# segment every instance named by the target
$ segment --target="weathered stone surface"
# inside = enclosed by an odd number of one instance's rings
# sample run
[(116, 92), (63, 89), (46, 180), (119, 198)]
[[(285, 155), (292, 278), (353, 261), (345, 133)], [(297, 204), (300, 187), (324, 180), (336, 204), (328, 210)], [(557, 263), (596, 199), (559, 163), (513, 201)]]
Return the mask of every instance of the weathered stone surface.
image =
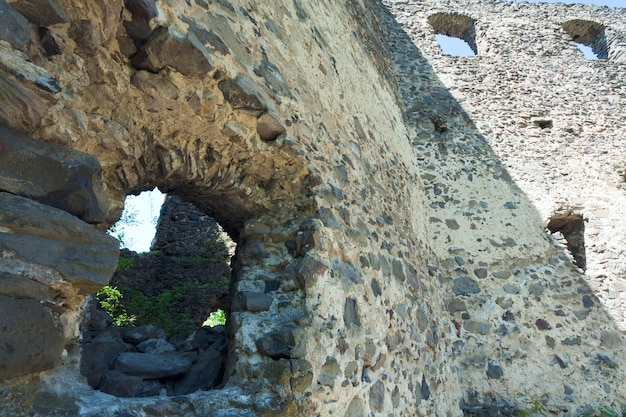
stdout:
[(117, 356), (128, 349), (128, 346), (123, 342), (118, 330), (113, 327), (109, 327), (106, 331), (99, 333), (91, 342), (82, 344), (81, 361), (81, 374), (85, 376), (89, 385), (95, 388), (99, 388), (102, 375), (105, 371), (109, 370)]
[(116, 37), (120, 23), (120, 12), (122, 11), (124, 0), (112, 0), (106, 3), (93, 0), (86, 0), (79, 4), (73, 4), (72, 7), (68, 7), (68, 3), (64, 1), (61, 2), (70, 20), (70, 26), (67, 33), (82, 51), (90, 56), (96, 55), (100, 47), (109, 45)]
[(20, 0), (12, 3), (12, 6), (32, 23), (39, 26), (48, 26), (56, 24), (65, 23), (69, 23), (69, 18), (63, 7), (59, 4), (58, 0)]
[(273, 359), (290, 358), (295, 342), (292, 330), (286, 330), (284, 331), (273, 331), (266, 334), (256, 341), (256, 345), (260, 353), (267, 355)]
[(0, 271), (7, 272), (48, 285), (60, 288), (66, 285), (63, 281), (68, 281), (84, 292), (93, 291), (108, 283), (117, 265), (118, 253), (118, 242), (113, 238), (65, 212), (49, 206), (39, 204), (26, 198), (6, 193), (0, 193), (0, 249), (5, 255), (0, 267)]
[(140, 352), (146, 353), (161, 354), (175, 351), (176, 349), (173, 345), (166, 340), (162, 339), (154, 338), (150, 338), (136, 345)]
[(55, 294), (55, 291), (48, 287), (46, 284), (25, 278), (21, 275), (2, 271), (0, 274), (0, 294), (6, 295), (15, 298), (29, 297), (43, 299), (54, 298)]
[(302, 393), (311, 387), (313, 380), (312, 366), (309, 362), (304, 360), (292, 359), (291, 362), (291, 371), (293, 376), (290, 380), (291, 389), (296, 393)]
[(191, 367), (182, 379), (175, 382), (173, 391), (175, 395), (182, 395), (197, 391), (199, 389), (208, 389), (214, 387), (221, 379), (221, 373), (223, 372), (224, 362), (223, 355), (219, 352), (215, 350), (209, 349), (199, 355), (198, 359)]
[(0, 380), (4, 380), (47, 370), (59, 364), (64, 346), (64, 340), (58, 319), (36, 299), (22, 298), (17, 299), (0, 295)]
[(137, 69), (141, 69), (153, 72), (158, 72), (168, 65), (184, 75), (196, 77), (204, 77), (213, 69), (209, 59), (208, 53), (201, 44), (194, 44), (187, 39), (183, 40), (179, 39), (168, 30), (168, 28), (162, 27), (155, 30), (146, 43), (133, 59), (133, 64)]
[(384, 403), (385, 397), (385, 387), (383, 382), (379, 380), (370, 388), (369, 393), (369, 399), (372, 409), (379, 412), (383, 410)]
[(156, 379), (165, 377), (176, 376), (187, 372), (191, 365), (191, 361), (184, 356), (172, 353), (163, 354), (124, 352), (117, 357), (114, 363), (114, 369), (129, 375), (150, 379)]
[(125, 3), (125, 7), (129, 10), (135, 19), (150, 20), (158, 15), (158, 10), (156, 4), (156, 0), (127, 0)]
[(504, 374), (503, 370), (502, 369), (496, 361), (490, 360), (488, 363), (487, 367), (486, 374), (489, 378), (496, 379), (500, 379)]
[(615, 349), (624, 346), (624, 340), (622, 335), (618, 332), (610, 332), (606, 331), (601, 333), (601, 340), (602, 346), (608, 349)]
[(33, 410), (43, 416), (50, 416), (79, 415), (79, 409), (73, 396), (64, 394), (57, 394), (53, 392), (45, 391), (38, 392), (33, 401)]
[(294, 281), (300, 288), (305, 289), (309, 288), (315, 285), (317, 281), (328, 273), (329, 269), (327, 265), (312, 257), (308, 256), (304, 256), (295, 260), (288, 266), (287, 270), (294, 275)]
[(256, 293), (247, 291), (243, 291), (236, 294), (232, 305), (234, 310), (245, 310), (254, 312), (265, 311), (269, 310), (270, 306), (271, 306), (274, 298), (266, 294), (260, 293)]
[(31, 132), (37, 127), (47, 112), (47, 108), (40, 99), (40, 98), (27, 89), (22, 86), (12, 77), (0, 70), (0, 123), (17, 130), (25, 132)]
[(477, 282), (470, 278), (464, 277), (459, 277), (454, 279), (453, 292), (457, 295), (463, 295), (476, 294), (480, 292), (481, 290)]
[(137, 376), (130, 376), (118, 371), (107, 370), (102, 373), (102, 378), (98, 386), (99, 390), (118, 397), (136, 397), (143, 383), (143, 379)]
[(319, 384), (326, 386), (333, 387), (338, 377), (340, 376), (341, 370), (338, 363), (336, 359), (331, 357), (327, 357), (324, 365), (320, 368), (320, 372), (317, 378)]
[[(604, 335), (619, 330), (605, 308), (618, 322), (624, 322), (623, 252), (625, 231), (623, 64), (626, 58), (623, 11), (587, 5), (527, 4), (494, 0), (307, 2), (302, 0), (157, 2), (158, 16), (126, 9), (123, 0), (62, 0), (71, 23), (47, 27), (59, 51), (47, 59), (46, 45), (35, 35), (24, 49), (29, 58), (52, 74), (64, 88), (60, 95), (41, 90), (33, 84), (22, 83), (50, 107), (32, 135), (97, 155), (104, 167), (106, 193), (121, 203), (126, 194), (156, 186), (194, 202), (242, 243), (233, 264), (232, 292), (267, 293), (274, 298), (270, 311), (235, 311), (228, 320), (230, 357), (227, 361), (225, 388), (176, 398), (125, 401), (82, 389), (80, 404), (93, 404), (92, 414), (108, 414), (112, 408), (147, 415), (344, 415), (355, 397), (362, 401), (362, 411), (373, 415), (512, 415), (540, 400), (548, 413), (591, 414), (607, 403), (621, 404), (625, 399), (623, 353)], [(137, 76), (129, 62), (156, 25), (164, 26), (177, 40), (203, 46), (214, 69), (201, 79), (187, 76), (167, 63), (154, 82), (143, 74)], [(543, 231), (553, 213), (570, 212), (584, 218), (588, 279), (600, 290), (598, 303), (568, 253)], [(434, 31), (466, 36), (480, 56), (475, 59), (441, 54)], [(572, 36), (583, 36), (585, 41), (605, 40), (606, 60), (587, 62), (580, 56)], [(266, 333), (295, 326), (293, 344), (280, 341), (272, 358), (256, 345)], [(271, 113), (288, 130), (272, 142), (261, 141), (257, 130), (258, 117)], [(19, 389), (2, 390), (2, 412), (10, 416), (32, 414), (32, 409), (14, 411)], [(344, 317), (345, 299), (357, 300), (360, 327)], [(235, 79), (245, 94), (229, 96), (220, 89), (219, 81)], [(317, 377), (336, 361), (338, 373), (329, 385), (317, 384)], [(500, 381), (487, 375), (489, 360), (495, 361), (505, 372)], [(293, 375), (294, 363), (281, 354), (308, 362), (312, 369)], [(322, 225), (315, 233), (298, 227), (305, 219), (318, 218)], [(595, 40), (584, 38), (587, 29), (599, 26), (584, 23), (597, 19), (604, 33), (595, 33)], [(58, 368), (44, 383), (63, 381)], [(551, 328), (538, 329), (538, 317), (549, 323)], [(245, 231), (244, 224), (267, 225)], [(457, 276), (475, 280), (455, 283)], [(73, 393), (74, 387), (54, 386)]]
[(30, 28), (26, 19), (9, 4), (4, 0), (0, 0), (0, 39), (8, 42), (16, 48), (22, 48), (30, 39)]
[(356, 327), (361, 327), (361, 320), (359, 314), (357, 300), (350, 298), (345, 299), (344, 309), (343, 316), (344, 322), (347, 328)]
[(0, 64), (19, 79), (23, 79), (36, 85), (36, 86), (53, 93), (57, 93), (61, 91), (61, 87), (57, 83), (53, 76), (45, 69), (30, 62), (26, 54), (20, 51), (15, 51), (0, 45)]
[(124, 329), (123, 338), (127, 342), (135, 344), (139, 344), (149, 339), (155, 338), (164, 339), (166, 335), (165, 331), (153, 325), (144, 325), (140, 326)]
[(235, 109), (240, 110), (245, 113), (258, 116), (266, 111), (266, 107), (262, 104), (257, 96), (252, 93), (248, 92), (241, 86), (242, 80), (237, 80), (227, 79), (219, 82), (218, 86), (224, 96), (225, 100), (229, 102), (233, 107)]
[(109, 205), (102, 192), (101, 168), (96, 158), (90, 155), (42, 142), (0, 125), (0, 145), (2, 149), (0, 156), (0, 190), (23, 196), (66, 211), (90, 223), (104, 222), (109, 211)]
[(286, 129), (274, 117), (267, 113), (265, 113), (258, 118), (257, 125), (257, 131), (260, 137), (264, 141), (272, 141), (278, 138), (282, 134), (286, 132)]

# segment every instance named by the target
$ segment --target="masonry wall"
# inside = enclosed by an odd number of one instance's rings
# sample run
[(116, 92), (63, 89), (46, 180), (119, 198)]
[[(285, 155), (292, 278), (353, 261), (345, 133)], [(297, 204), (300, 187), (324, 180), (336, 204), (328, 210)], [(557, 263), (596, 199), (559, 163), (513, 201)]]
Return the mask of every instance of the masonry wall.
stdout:
[[(624, 9), (583, 5), (531, 4), (509, 2), (465, 3), (438, 1), (425, 6), (410, 2), (389, 2), (395, 15), (429, 61), (442, 81), (469, 115), (507, 168), (518, 185), (534, 203), (546, 225), (552, 217), (579, 215), (584, 219), (587, 279), (622, 330), (626, 328), (626, 300), (624, 296), (625, 257), (624, 248), (624, 136), (624, 91), (623, 75), (626, 56), (624, 52), (625, 24)], [(458, 14), (474, 19), (473, 36), (477, 45), (477, 57), (455, 57), (443, 54), (432, 34), (454, 26), (448, 17)], [(573, 39), (591, 44), (591, 39), (583, 39), (584, 31), (568, 33), (566, 28), (577, 20), (604, 26), (603, 42), (608, 49), (607, 56), (599, 60), (585, 60)], [(435, 27), (430, 23), (429, 16), (441, 15)]]
[[(623, 339), (618, 327), (563, 248), (545, 233), (545, 210), (528, 197), (480, 119), (467, 110), (438, 64), (432, 30), (425, 24), (430, 13), (453, 8), (443, 2), (436, 11), (408, 2), (235, 2), (91, 2), (63, 0), (50, 9), (36, 2), (12, 3), (29, 21), (13, 17), (19, 36), (2, 44), (3, 64), (10, 55), (18, 64), (1, 72), (12, 98), (26, 97), (25, 105), (2, 115), (9, 136), (30, 135), (36, 141), (96, 156), (101, 165), (98, 216), (73, 215), (102, 229), (115, 220), (126, 194), (157, 186), (188, 201), (213, 216), (239, 241), (230, 291), (242, 301), (231, 314), (228, 378), (223, 388), (176, 398), (119, 399), (91, 390), (76, 371), (80, 353), (76, 345), (79, 296), (54, 309), (54, 296), (22, 290), (6, 294), (13, 299), (40, 301), (61, 333), (50, 363), (4, 379), (0, 391), (4, 415), (131, 415), (248, 416), (301, 415), (312, 416), (514, 414), (538, 404), (547, 414), (574, 415), (603, 406), (618, 408), (625, 403)], [(3, 189), (49, 209), (50, 201), (5, 185)], [(67, 283), (66, 288), (86, 293), (105, 282), (106, 270), (95, 284)], [(258, 309), (250, 299), (271, 297), (270, 307)], [(14, 280), (34, 280), (14, 267)], [(49, 210), (70, 211), (64, 200)], [(27, 69), (39, 71), (39, 77), (26, 77)], [(11, 219), (0, 230), (15, 230)], [(3, 243), (3, 255), (16, 250)], [(26, 342), (14, 333), (10, 343)], [(35, 13), (23, 4), (39, 4)], [(48, 91), (36, 88), (47, 79)], [(57, 240), (69, 239), (71, 228)], [(43, 343), (36, 334), (29, 342)], [(38, 266), (37, 255), (27, 261)]]

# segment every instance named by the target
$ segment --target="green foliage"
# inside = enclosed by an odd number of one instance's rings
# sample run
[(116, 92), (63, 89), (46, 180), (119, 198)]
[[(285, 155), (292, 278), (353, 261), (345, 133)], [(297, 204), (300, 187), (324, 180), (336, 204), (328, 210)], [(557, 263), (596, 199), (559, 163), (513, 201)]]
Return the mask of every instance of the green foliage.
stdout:
[(187, 335), (192, 331), (194, 324), (186, 314), (178, 315), (172, 313), (172, 306), (175, 301), (179, 301), (183, 296), (180, 292), (166, 291), (154, 297), (148, 297), (140, 292), (133, 295), (130, 301), (128, 309), (129, 313), (133, 316), (135, 325), (152, 324), (165, 330), (168, 335), (176, 334)]
[(583, 414), (581, 417), (626, 417), (626, 408), (622, 408), (622, 411), (617, 411), (609, 407), (605, 406), (600, 406), (599, 411), (592, 414), (588, 413)]
[(203, 327), (208, 326), (208, 327), (212, 327), (220, 325), (225, 325), (226, 323), (226, 316), (224, 310), (220, 309), (218, 309), (210, 314), (209, 316), (202, 325)]
[(134, 267), (134, 258), (131, 258), (119, 257), (118, 261), (117, 270), (118, 271), (123, 271), (131, 269)]
[(534, 400), (530, 402), (530, 407), (522, 410), (517, 411), (517, 417), (529, 417), (534, 415), (535, 414), (540, 413), (543, 411), (543, 407), (539, 401), (535, 400)]
[(115, 286), (105, 286), (96, 293), (96, 296), (102, 309), (108, 313), (113, 319), (113, 323), (118, 326), (129, 324), (131, 320), (122, 305), (121, 300), (123, 297), (122, 293)]
[[(186, 336), (194, 329), (195, 325), (187, 313), (176, 311), (176, 304), (182, 301), (191, 293), (206, 289), (227, 288), (228, 280), (215, 283), (187, 283), (176, 286), (153, 297), (148, 297), (144, 293), (130, 289), (120, 289), (110, 286), (104, 287), (96, 293), (101, 308), (111, 316), (115, 325), (119, 326), (126, 325), (132, 325), (136, 326), (148, 324), (152, 324), (165, 330), (168, 335), (176, 334)], [(224, 325), (226, 321), (225, 311), (218, 309), (209, 316), (202, 326), (209, 326)], [(129, 300), (125, 308), (121, 301), (125, 294)]]

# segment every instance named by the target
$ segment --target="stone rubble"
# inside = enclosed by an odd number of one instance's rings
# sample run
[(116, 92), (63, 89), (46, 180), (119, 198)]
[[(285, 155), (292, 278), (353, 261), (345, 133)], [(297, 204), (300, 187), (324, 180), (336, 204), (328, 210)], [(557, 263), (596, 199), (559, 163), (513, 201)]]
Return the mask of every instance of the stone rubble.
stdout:
[[(224, 369), (227, 344), (223, 325), (212, 328), (202, 328), (195, 331), (185, 340), (179, 340), (176, 346), (168, 341), (164, 331), (151, 325), (136, 327), (117, 327), (112, 324), (112, 319), (104, 312), (98, 309), (91, 320), (84, 324), (81, 363), (81, 372), (93, 388), (118, 397), (139, 397), (167, 395), (185, 395), (201, 389), (206, 390), (220, 385)], [(102, 325), (103, 319), (106, 325)]]

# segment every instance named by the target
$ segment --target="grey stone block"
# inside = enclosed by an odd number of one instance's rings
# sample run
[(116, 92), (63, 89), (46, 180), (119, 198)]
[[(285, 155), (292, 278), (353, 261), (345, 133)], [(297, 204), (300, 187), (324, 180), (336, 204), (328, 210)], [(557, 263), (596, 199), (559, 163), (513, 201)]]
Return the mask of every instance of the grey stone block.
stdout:
[(17, 299), (0, 295), (0, 381), (50, 369), (60, 363), (64, 345), (63, 331), (56, 317), (37, 300), (29, 298)]

